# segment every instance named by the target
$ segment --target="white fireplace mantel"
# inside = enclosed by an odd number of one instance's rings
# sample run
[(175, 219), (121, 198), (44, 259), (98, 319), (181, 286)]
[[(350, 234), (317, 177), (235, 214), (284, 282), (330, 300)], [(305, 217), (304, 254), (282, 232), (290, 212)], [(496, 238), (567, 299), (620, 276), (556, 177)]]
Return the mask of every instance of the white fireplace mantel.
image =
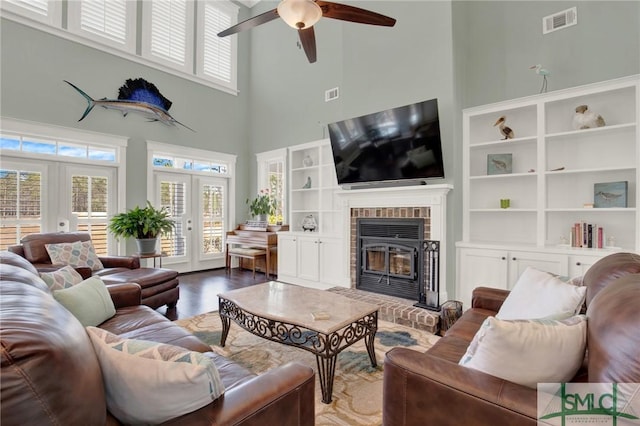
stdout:
[(447, 194), (453, 189), (453, 185), (447, 184), (436, 184), (434, 185), (420, 185), (343, 190), (337, 190), (336, 194), (342, 207), (342, 216), (343, 222), (342, 227), (345, 244), (344, 253), (350, 253), (350, 220), (352, 208), (415, 207), (429, 207), (431, 219), (430, 239), (440, 241), (440, 303), (447, 301), (446, 285), (447, 281), (446, 272), (446, 264), (447, 243), (446, 232), (447, 226), (446, 222)]

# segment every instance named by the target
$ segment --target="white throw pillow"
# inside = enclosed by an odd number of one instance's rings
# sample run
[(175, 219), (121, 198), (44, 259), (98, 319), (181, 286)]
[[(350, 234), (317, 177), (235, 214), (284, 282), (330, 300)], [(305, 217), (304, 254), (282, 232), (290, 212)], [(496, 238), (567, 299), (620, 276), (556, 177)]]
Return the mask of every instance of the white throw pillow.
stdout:
[(523, 273), (505, 300), (495, 318), (504, 320), (525, 319), (561, 319), (570, 317), (579, 312), (584, 301), (586, 293), (586, 287), (575, 286), (564, 282), (551, 274), (528, 267)]
[(147, 341), (122, 338), (107, 331), (93, 327), (86, 328), (96, 351), (104, 377), (108, 410), (123, 424), (157, 424), (196, 410), (210, 403), (224, 393), (224, 387), (216, 367), (212, 360), (200, 353), (176, 346)]
[(497, 377), (535, 389), (538, 383), (553, 383), (566, 382), (573, 378), (583, 362), (586, 348), (587, 319), (583, 314), (562, 320), (531, 320), (503, 321), (490, 316), (486, 319), (476, 334), (459, 364), (466, 367), (478, 370)]

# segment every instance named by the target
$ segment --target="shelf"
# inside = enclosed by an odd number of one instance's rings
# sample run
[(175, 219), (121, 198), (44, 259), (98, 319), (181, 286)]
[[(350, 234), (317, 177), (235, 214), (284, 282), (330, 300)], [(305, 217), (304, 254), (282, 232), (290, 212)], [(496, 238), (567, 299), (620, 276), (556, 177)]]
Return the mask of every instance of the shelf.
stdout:
[(609, 172), (630, 171), (634, 171), (636, 168), (632, 166), (628, 166), (626, 167), (619, 167), (595, 168), (577, 169), (569, 170), (547, 171), (543, 172), (548, 176), (555, 175), (578, 174), (583, 173), (590, 173)]
[(567, 131), (547, 134), (545, 136), (547, 139), (572, 136), (582, 136), (597, 133), (604, 133), (622, 129), (632, 129), (636, 127), (636, 123), (627, 123), (623, 124), (606, 126), (596, 128)]
[(516, 173), (506, 174), (490, 175), (470, 176), (469, 179), (472, 180), (499, 179), (517, 178), (524, 177), (535, 177), (537, 173), (533, 172), (527, 173)]
[(636, 212), (636, 208), (630, 207), (625, 208), (549, 208), (545, 209), (545, 212), (576, 212), (587, 213), (596, 212), (600, 213), (600, 212), (604, 213), (621, 212)]
[(319, 188), (301, 188), (299, 189), (291, 189), (292, 192), (298, 192), (302, 193), (307, 192), (319, 191), (321, 189)]
[(536, 213), (538, 209), (531, 209), (509, 208), (505, 208), (507, 209), (500, 208), (497, 208), (493, 209), (469, 209), (470, 212), (475, 213), (484, 213), (505, 212), (527, 212)]
[(487, 147), (492, 147), (504, 145), (512, 145), (521, 143), (534, 142), (538, 141), (536, 136), (529, 136), (527, 137), (514, 138), (512, 139), (491, 141), (471, 144), (470, 147), (471, 149)]
[(317, 170), (321, 167), (317, 165), (313, 165), (313, 166), (302, 167), (294, 168), (291, 169), (292, 172), (300, 172)]

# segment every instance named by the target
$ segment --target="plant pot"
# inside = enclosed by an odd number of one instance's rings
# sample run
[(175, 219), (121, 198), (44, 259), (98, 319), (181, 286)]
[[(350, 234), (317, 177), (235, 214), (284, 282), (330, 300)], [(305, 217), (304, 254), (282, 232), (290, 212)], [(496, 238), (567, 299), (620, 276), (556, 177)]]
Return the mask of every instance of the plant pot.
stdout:
[(256, 221), (267, 222), (268, 220), (268, 214), (258, 214), (260, 215), (255, 215), (254, 218)]
[(155, 254), (156, 252), (157, 238), (150, 238), (148, 239), (136, 239), (137, 248), (139, 254)]

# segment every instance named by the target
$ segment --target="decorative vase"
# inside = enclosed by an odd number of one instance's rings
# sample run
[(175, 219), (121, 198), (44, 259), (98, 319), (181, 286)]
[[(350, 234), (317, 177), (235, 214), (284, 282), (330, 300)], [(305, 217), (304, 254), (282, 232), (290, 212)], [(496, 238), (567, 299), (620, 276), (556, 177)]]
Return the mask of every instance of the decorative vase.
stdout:
[(305, 167), (309, 167), (313, 166), (313, 160), (309, 155), (305, 155), (305, 156), (303, 159), (303, 166)]
[(259, 215), (255, 215), (254, 218), (257, 221), (264, 222), (268, 222), (268, 214), (257, 214)]
[(156, 252), (157, 238), (150, 238), (148, 239), (136, 239), (137, 248), (139, 254), (155, 254)]

